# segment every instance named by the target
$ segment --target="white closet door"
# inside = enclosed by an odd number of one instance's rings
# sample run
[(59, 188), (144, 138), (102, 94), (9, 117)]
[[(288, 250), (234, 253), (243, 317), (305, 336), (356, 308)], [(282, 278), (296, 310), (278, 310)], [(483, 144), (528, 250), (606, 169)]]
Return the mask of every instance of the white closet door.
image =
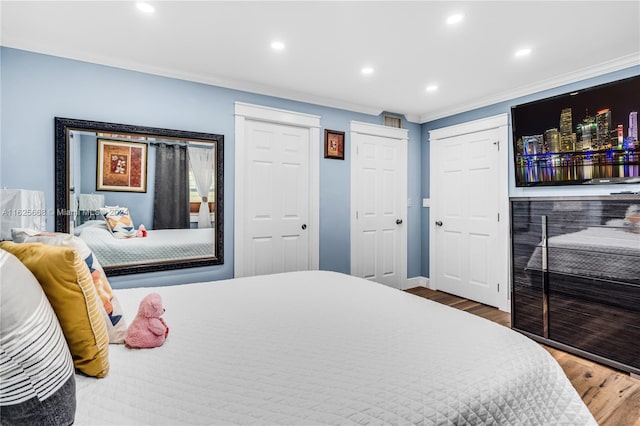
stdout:
[(432, 131), (430, 135), (431, 198), (430, 221), (430, 287), (486, 304), (504, 309), (508, 303), (508, 215), (506, 211), (506, 172), (505, 162), (507, 151), (506, 117), (500, 116), (493, 119)]
[(406, 281), (406, 246), (407, 148), (406, 130), (396, 129), (392, 132), (386, 127), (370, 125), (352, 125), (351, 139), (352, 163), (352, 200), (354, 213), (352, 223), (352, 274), (396, 288), (403, 288)]
[(245, 251), (247, 270), (247, 275), (258, 275), (309, 269), (309, 241), (307, 229), (307, 223), (309, 216), (309, 130), (304, 128), (247, 120), (245, 124), (246, 158), (247, 165), (244, 195), (245, 217)]

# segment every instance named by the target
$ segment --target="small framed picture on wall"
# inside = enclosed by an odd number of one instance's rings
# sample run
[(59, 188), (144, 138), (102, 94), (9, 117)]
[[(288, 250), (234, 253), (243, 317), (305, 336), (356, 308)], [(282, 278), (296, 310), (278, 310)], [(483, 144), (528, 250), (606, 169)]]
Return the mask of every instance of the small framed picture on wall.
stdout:
[(337, 159), (344, 160), (344, 146), (345, 132), (338, 131), (325, 129), (324, 136), (324, 158)]

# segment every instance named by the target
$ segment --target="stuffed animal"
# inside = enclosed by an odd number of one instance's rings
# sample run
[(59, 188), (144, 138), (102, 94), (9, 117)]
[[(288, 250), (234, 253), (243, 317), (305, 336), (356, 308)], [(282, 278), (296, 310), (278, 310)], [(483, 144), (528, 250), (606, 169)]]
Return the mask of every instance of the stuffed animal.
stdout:
[(169, 329), (161, 316), (165, 312), (160, 294), (152, 293), (143, 298), (140, 304), (138, 312), (128, 328), (125, 335), (125, 343), (127, 347), (134, 348), (151, 348), (161, 346), (168, 335)]
[(144, 225), (145, 224), (140, 224), (138, 229), (136, 233), (136, 237), (140, 238), (148, 236), (147, 235), (147, 231)]

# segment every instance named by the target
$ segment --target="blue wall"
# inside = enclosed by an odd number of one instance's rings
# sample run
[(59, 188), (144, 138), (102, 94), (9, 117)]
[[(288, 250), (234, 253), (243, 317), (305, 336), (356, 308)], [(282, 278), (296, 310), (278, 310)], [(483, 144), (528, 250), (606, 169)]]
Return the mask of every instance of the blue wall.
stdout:
[[(509, 114), (509, 127), (511, 127), (510, 112), (512, 106), (569, 92), (633, 76), (640, 75), (640, 66), (635, 66), (630, 68), (525, 96), (447, 117), (422, 124), (421, 168), (422, 198), (429, 198), (430, 191), (429, 170), (430, 158), (429, 131), (462, 123), (506, 113)], [(508, 173), (510, 197), (558, 196), (581, 195), (603, 195), (624, 190), (629, 191), (640, 191), (640, 184), (625, 185), (570, 186), (534, 188), (516, 188), (513, 159), (513, 147), (511, 130), (509, 132), (509, 168)], [(429, 277), (429, 208), (424, 208), (421, 215), (422, 255), (420, 276)]]
[[(345, 161), (321, 160), (320, 169), (320, 269), (350, 272), (349, 226), (350, 220), (350, 151), (349, 124), (352, 120), (381, 124), (381, 117), (358, 113), (148, 74), (71, 60), (2, 47), (0, 51), (0, 103), (1, 107), (0, 186), (40, 190), (45, 192), (47, 207), (54, 207), (54, 149), (53, 118), (60, 117), (113, 122), (221, 134), (225, 135), (225, 225), (225, 262), (222, 266), (144, 274), (133, 277), (112, 277), (113, 286), (134, 286), (160, 285), (231, 278), (233, 274), (234, 182), (234, 102), (238, 101), (320, 115), (322, 131), (326, 128), (346, 131)], [(403, 122), (404, 127), (409, 130), (408, 192), (413, 205), (408, 210), (408, 277), (419, 276), (421, 269), (421, 206), (421, 163), (421, 141), (421, 125)], [(53, 217), (47, 217), (48, 229), (53, 229)]]

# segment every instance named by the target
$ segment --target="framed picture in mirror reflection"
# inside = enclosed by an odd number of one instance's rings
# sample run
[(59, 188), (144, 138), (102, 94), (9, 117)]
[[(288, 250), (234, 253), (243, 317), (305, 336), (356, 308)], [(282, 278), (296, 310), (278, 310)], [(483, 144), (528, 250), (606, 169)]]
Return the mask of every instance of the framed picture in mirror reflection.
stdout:
[(147, 144), (143, 143), (114, 140), (104, 139), (98, 139), (97, 171), (96, 190), (107, 191), (140, 192), (147, 192), (146, 180), (147, 174)]

